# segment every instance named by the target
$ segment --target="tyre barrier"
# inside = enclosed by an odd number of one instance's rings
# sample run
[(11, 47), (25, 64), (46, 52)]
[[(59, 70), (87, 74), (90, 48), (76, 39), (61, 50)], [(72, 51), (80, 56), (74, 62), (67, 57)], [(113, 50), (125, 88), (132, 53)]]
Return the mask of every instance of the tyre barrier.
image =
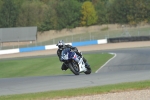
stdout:
[(131, 37), (121, 37), (113, 38), (109, 38), (107, 39), (108, 43), (113, 43), (124, 42), (128, 42), (141, 41), (149, 41), (150, 40), (150, 36), (133, 36)]

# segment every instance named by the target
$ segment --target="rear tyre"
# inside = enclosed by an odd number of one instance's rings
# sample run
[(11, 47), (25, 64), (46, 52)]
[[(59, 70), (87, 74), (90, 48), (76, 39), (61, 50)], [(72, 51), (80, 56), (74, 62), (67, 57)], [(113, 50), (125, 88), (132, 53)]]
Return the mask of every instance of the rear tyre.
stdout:
[(88, 70), (87, 71), (83, 73), (87, 74), (91, 74), (92, 71), (90, 67), (86, 69)]

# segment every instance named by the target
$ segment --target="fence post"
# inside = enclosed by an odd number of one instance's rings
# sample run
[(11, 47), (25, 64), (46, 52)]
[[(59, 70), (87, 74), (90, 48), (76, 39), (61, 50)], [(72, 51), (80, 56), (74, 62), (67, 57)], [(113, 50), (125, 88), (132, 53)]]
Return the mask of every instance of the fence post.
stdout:
[(19, 36), (18, 38), (18, 49), (19, 47)]
[(89, 33), (90, 37), (90, 41), (91, 39), (91, 32)]
[(72, 43), (73, 41), (73, 32), (72, 34)]
[(2, 43), (1, 41), (1, 50), (3, 48)]
[(35, 41), (35, 46), (37, 46), (37, 38)]
[(53, 37), (53, 44), (55, 44), (55, 39)]
[(0, 40), (0, 51), (2, 47), (1, 39)]
[(2, 47), (1, 40), (0, 38), (0, 40), (0, 51)]

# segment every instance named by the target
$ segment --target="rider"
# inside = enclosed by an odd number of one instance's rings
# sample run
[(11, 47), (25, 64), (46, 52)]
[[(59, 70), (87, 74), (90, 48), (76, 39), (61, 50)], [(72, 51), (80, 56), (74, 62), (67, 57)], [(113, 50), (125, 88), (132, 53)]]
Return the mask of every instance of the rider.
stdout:
[[(85, 62), (85, 67), (90, 68), (90, 65), (88, 64), (86, 59), (82, 56), (81, 52), (79, 52), (77, 48), (72, 46), (68, 44), (69, 45), (64, 45), (66, 44), (62, 41), (64, 40), (60, 40), (56, 46), (58, 46), (57, 54), (59, 58), (60, 62), (61, 60), (61, 54), (62, 50), (66, 48), (70, 48), (72, 50), (78, 55), (83, 58), (84, 64)], [(66, 70), (69, 68), (67, 67), (66, 66), (63, 62), (63, 64), (61, 68), (62, 70)]]

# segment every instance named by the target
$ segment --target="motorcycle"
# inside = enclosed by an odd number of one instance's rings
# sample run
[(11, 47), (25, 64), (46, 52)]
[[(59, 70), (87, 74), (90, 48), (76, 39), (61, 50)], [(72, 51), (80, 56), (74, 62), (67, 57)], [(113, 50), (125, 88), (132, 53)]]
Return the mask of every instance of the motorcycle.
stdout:
[(64, 49), (61, 53), (61, 59), (68, 68), (76, 75), (78, 75), (83, 72), (86, 74), (90, 74), (91, 72), (91, 68), (90, 67), (88, 68), (85, 67), (85, 64), (82, 57), (78, 56), (73, 50), (72, 52), (70, 48), (68, 48)]

